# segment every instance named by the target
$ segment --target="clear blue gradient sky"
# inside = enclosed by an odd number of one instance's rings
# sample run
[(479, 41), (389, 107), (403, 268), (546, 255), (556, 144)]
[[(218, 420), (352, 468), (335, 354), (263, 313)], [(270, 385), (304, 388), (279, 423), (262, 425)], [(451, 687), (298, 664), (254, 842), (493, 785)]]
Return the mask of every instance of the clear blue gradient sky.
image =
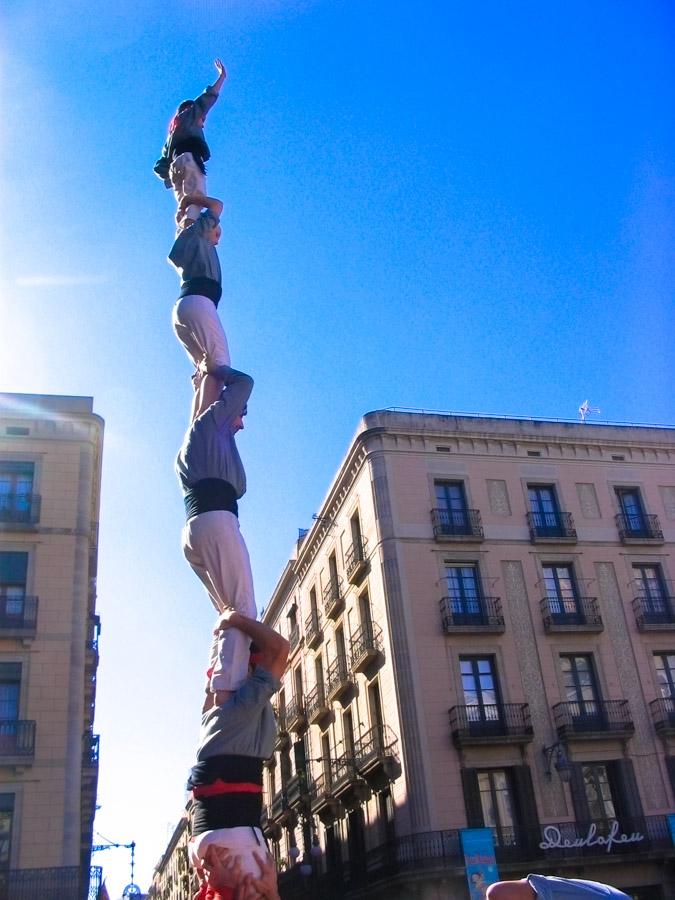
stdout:
[[(185, 800), (184, 781), (194, 750), (212, 613), (179, 550), (183, 506), (171, 466), (189, 413), (190, 367), (169, 326), (178, 280), (164, 259), (172, 242), (174, 201), (151, 171), (175, 106), (216, 78), (213, 57), (222, 56), (230, 75), (208, 122), (210, 193), (223, 198), (224, 297), (220, 309), (236, 366), (255, 375), (256, 384), (240, 446), (250, 480), (240, 519), (251, 550), (259, 606), (265, 605), (300, 527), (309, 525), (363, 412), (389, 406), (572, 418), (586, 397), (613, 421), (673, 423), (673, 247), (675, 243), (675, 13), (669, 0), (523, 0), (517, 3), (374, 0), (148, 0), (100, 5), (79, 0), (15, 0), (3, 6), (0, 46), (2, 71), (0, 384), (3, 390), (91, 395), (106, 421), (98, 602), (103, 621), (96, 726), (101, 735), (98, 831), (118, 842), (138, 841), (137, 881), (145, 887)], [(122, 850), (99, 854), (114, 898), (128, 881), (128, 855)]]

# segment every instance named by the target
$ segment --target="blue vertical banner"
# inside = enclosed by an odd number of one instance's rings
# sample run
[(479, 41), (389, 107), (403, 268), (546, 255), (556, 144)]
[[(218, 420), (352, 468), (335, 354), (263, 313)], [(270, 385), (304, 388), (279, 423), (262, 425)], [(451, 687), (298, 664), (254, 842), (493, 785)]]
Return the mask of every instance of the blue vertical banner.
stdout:
[(460, 838), (465, 864), (470, 900), (485, 900), (486, 893), (488, 886), (498, 881), (499, 877), (497, 868), (492, 830), (488, 828), (469, 828), (460, 830)]
[(667, 818), (671, 839), (671, 841), (675, 847), (675, 814), (668, 814), (666, 818)]

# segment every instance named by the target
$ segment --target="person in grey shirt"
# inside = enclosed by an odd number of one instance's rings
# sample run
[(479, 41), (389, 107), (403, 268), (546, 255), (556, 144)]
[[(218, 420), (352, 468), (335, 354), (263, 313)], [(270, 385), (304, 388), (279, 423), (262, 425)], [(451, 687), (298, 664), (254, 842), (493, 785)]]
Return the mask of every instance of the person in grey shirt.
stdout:
[(225, 848), (240, 859), (243, 870), (257, 876), (259, 868), (255, 855), (266, 847), (260, 828), (263, 761), (272, 755), (277, 727), (270, 699), (278, 689), (287, 663), (289, 644), (277, 631), (234, 610), (226, 610), (216, 623), (216, 632), (236, 629), (255, 642), (256, 652), (251, 656), (252, 666), (244, 683), (235, 691), (221, 691), (207, 696), (203, 709), (196, 764), (191, 771), (188, 787), (192, 792), (190, 859), (198, 869), (211, 846)]
[(197, 194), (185, 196), (179, 207), (179, 213), (185, 204), (193, 202), (204, 208), (197, 220), (179, 233), (175, 240), (168, 257), (181, 279), (179, 296), (173, 308), (172, 323), (174, 332), (196, 368), (192, 378), (195, 393), (191, 416), (193, 420), (215, 400), (222, 385), (222, 372), (231, 364), (227, 339), (217, 311), (222, 292), (222, 273), (216, 248), (221, 236), (220, 216), (224, 205), (219, 199)]
[[(186, 522), (182, 535), (183, 552), (188, 562), (202, 582), (218, 612), (233, 608), (255, 620), (256, 609), (249, 555), (239, 527), (237, 502), (246, 491), (246, 477), (234, 436), (244, 427), (243, 418), (253, 386), (253, 378), (226, 366), (222, 371), (224, 386), (219, 398), (190, 425), (178, 454), (175, 467), (184, 495)], [(212, 691), (237, 689), (246, 679), (249, 659), (249, 640), (243, 632), (234, 628), (217, 632), (212, 645), (209, 664), (209, 686)]]

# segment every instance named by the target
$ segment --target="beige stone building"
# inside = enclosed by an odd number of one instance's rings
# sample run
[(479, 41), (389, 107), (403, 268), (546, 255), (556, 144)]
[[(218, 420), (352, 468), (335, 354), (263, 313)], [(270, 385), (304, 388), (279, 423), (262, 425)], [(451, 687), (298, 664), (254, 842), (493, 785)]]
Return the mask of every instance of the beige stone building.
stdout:
[(188, 900), (194, 896), (199, 886), (195, 873), (190, 867), (188, 861), (188, 854), (189, 832), (187, 813), (179, 821), (164, 852), (155, 869), (152, 882), (147, 895), (148, 900)]
[[(81, 900), (89, 894), (91, 845), (98, 770), (98, 736), (93, 733), (99, 624), (95, 609), (97, 553), (103, 421), (92, 411), (92, 398), (14, 394), (0, 394), (0, 896), (47, 900)], [(92, 893), (95, 888), (101, 870), (93, 870)]]
[(293, 651), (277, 702), (280, 727), (275, 756), (267, 768), (264, 826), (282, 870), (282, 896), (471, 898), (461, 848), (462, 828), (489, 827), (501, 878), (537, 872), (604, 881), (625, 888), (636, 900), (675, 898), (674, 851), (667, 815), (675, 810), (675, 559), (675, 429), (380, 411), (365, 415), (310, 530), (302, 534), (269, 602), (263, 619), (289, 638)]

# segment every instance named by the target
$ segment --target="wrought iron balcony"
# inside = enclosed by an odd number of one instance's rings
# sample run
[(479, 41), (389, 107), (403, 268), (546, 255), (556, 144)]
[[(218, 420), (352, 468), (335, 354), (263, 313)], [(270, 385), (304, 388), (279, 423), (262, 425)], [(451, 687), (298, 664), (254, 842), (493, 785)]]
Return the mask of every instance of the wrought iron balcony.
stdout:
[(305, 707), (308, 720), (310, 724), (318, 724), (332, 712), (331, 708), (326, 698), (324, 689), (322, 685), (317, 685), (307, 693), (305, 701)]
[(528, 704), (488, 704), (486, 705), (464, 705), (452, 707), (449, 711), (450, 717), (450, 726), (453, 740), (457, 746), (484, 744), (527, 743), (533, 739), (533, 732)]
[(353, 672), (361, 672), (367, 669), (378, 661), (382, 661), (384, 657), (381, 630), (377, 623), (367, 622), (356, 631), (351, 640), (351, 660)]
[(325, 616), (330, 619), (335, 619), (344, 606), (344, 597), (342, 587), (342, 580), (339, 576), (329, 581), (325, 586), (322, 593), (324, 612)]
[(289, 653), (293, 653), (300, 643), (300, 630), (298, 625), (293, 625), (290, 630), (289, 635)]
[(318, 609), (313, 609), (307, 617), (305, 621), (305, 643), (308, 648), (313, 649), (319, 645), (323, 637), (320, 615)]
[(355, 742), (354, 754), (356, 767), (360, 774), (368, 780), (379, 773), (384, 773), (387, 781), (392, 780), (397, 776), (400, 770), (400, 761), (398, 751), (398, 740), (392, 730), (387, 725), (376, 725), (371, 728)]
[(338, 655), (329, 666), (327, 671), (326, 688), (327, 698), (331, 701), (338, 699), (353, 688), (354, 684), (351, 673), (348, 667), (346, 658)]
[(275, 738), (274, 749), (280, 751), (286, 748), (290, 745), (290, 739), (286, 719), (286, 710), (274, 708), (274, 711), (277, 723), (277, 732)]
[(461, 540), (480, 541), (484, 540), (484, 534), (482, 526), (480, 512), (474, 509), (452, 510), (444, 508), (431, 509), (431, 515), (434, 537), (436, 541), (455, 540)]
[(273, 796), (269, 809), (269, 820), (276, 824), (283, 824), (291, 819), (292, 812), (287, 795), (286, 790), (280, 790)]
[[(544, 867), (548, 866), (564, 877), (577, 877), (580, 865), (591, 862), (612, 864), (612, 858), (629, 856), (637, 861), (666, 860), (668, 866), (675, 858), (675, 853), (666, 815), (658, 815), (583, 823), (567, 822), (502, 830), (494, 836), (496, 861), (504, 865), (537, 862)], [(387, 896), (387, 885), (391, 885), (391, 895), (412, 896), (422, 872), (428, 878), (455, 876), (465, 868), (459, 828), (404, 835), (387, 841), (367, 851), (364, 856), (352, 861), (343, 859), (339, 870), (328, 870), (319, 876), (313, 889), (313, 895), (319, 897), (339, 897), (366, 896), (365, 892), (370, 886), (377, 887), (378, 895)], [(279, 875), (280, 896), (294, 900), (308, 896), (306, 882), (295, 867)]]
[(367, 539), (361, 537), (360, 540), (353, 542), (349, 547), (346, 553), (345, 560), (348, 580), (351, 584), (355, 584), (359, 582), (367, 570), (368, 566), (367, 549)]
[(621, 737), (630, 737), (634, 732), (634, 725), (631, 718), (627, 700), (616, 700), (614, 701), (579, 701), (559, 703), (553, 706), (554, 719), (559, 738), (591, 739), (610, 736)]
[(312, 812), (320, 816), (324, 815), (328, 818), (334, 817), (338, 812), (340, 806), (333, 789), (332, 776), (332, 764), (325, 764), (324, 770), (318, 773), (309, 783), (309, 787), (310, 803)]
[(477, 632), (492, 633), (502, 633), (505, 629), (504, 620), (499, 597), (475, 597), (458, 599), (449, 597), (443, 597), (440, 602), (442, 626), (445, 633)]
[(658, 734), (671, 736), (675, 735), (675, 699), (662, 697), (655, 700), (649, 704), (655, 729)]
[(303, 806), (308, 806), (310, 799), (309, 789), (306, 771), (300, 771), (290, 778), (286, 786), (286, 795), (289, 806), (294, 809)]
[(82, 764), (86, 767), (97, 767), (99, 762), (99, 758), (100, 736), (87, 731), (83, 737), (83, 747)]
[(597, 597), (576, 597), (554, 598), (546, 597), (541, 600), (541, 608), (545, 632), (558, 632), (575, 631), (598, 632), (603, 630), (603, 625), (598, 606)]
[(530, 540), (534, 543), (538, 542), (573, 543), (577, 541), (577, 535), (571, 513), (558, 511), (527, 513), (527, 519), (530, 535)]
[(675, 597), (667, 595), (655, 596), (649, 596), (642, 594), (633, 599), (633, 607), (638, 627), (641, 631), (647, 631), (670, 630), (675, 628)]
[(307, 726), (307, 719), (305, 701), (301, 698), (294, 698), (286, 705), (286, 714), (285, 719), (288, 729), (295, 732), (302, 732)]
[(38, 605), (38, 598), (34, 596), (24, 596), (20, 598), (0, 597), (0, 636), (9, 636), (15, 633), (21, 637), (34, 635), (36, 629)]
[(84, 897), (94, 900), (100, 896), (102, 876), (102, 868), (98, 866), (87, 868), (74, 866), (68, 867), (9, 869), (0, 872), (0, 899), (5, 900), (31, 900), (36, 897), (42, 900), (79, 900)]
[(35, 736), (36, 724), (34, 720), (24, 720), (2, 719), (0, 723), (0, 759), (19, 757), (23, 759), (32, 759), (35, 751)]
[(663, 543), (664, 538), (657, 515), (620, 513), (615, 516), (619, 537), (622, 543)]
[(34, 525), (40, 521), (41, 496), (35, 493), (28, 494), (22, 493), (1, 493), (0, 498), (0, 525), (16, 525), (21, 526)]
[(369, 797), (370, 793), (368, 786), (357, 770), (352, 748), (349, 755), (340, 757), (332, 762), (332, 788), (334, 796), (348, 807), (363, 802)]

